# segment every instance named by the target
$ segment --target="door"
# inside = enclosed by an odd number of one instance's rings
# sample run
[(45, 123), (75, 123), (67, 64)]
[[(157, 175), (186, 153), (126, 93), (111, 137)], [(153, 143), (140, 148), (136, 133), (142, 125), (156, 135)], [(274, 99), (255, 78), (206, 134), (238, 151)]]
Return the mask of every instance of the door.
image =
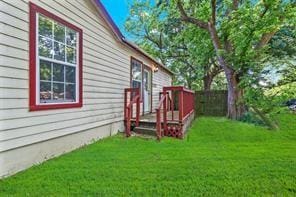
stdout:
[(144, 107), (144, 113), (149, 113), (151, 110), (151, 71), (146, 69), (144, 69), (143, 78), (143, 91), (144, 89), (143, 93), (144, 103), (143, 101)]

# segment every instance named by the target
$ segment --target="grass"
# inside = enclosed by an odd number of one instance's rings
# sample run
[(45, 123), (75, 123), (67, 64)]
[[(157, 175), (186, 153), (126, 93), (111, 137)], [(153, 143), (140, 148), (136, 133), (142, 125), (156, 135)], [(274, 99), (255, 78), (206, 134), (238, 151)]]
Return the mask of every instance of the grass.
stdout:
[(195, 121), (188, 135), (183, 141), (174, 139), (166, 138), (159, 142), (134, 137), (127, 139), (120, 135), (108, 138), (65, 155), (51, 160), (8, 178), (0, 181), (0, 196), (5, 195), (58, 196), (76, 195), (81, 196), (89, 195), (110, 196), (189, 196), (204, 195), (221, 196), (268, 196), (272, 195), (281, 196), (296, 196), (296, 115), (290, 114), (283, 114), (279, 116), (281, 131), (269, 131), (264, 128), (244, 123), (231, 121), (221, 118), (201, 117)]

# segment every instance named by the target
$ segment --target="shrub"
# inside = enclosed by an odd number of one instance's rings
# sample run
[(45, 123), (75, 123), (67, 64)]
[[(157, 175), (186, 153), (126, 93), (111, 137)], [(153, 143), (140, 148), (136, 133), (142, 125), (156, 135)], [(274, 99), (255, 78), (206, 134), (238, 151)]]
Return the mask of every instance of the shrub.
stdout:
[(252, 124), (258, 125), (265, 126), (265, 123), (254, 113), (250, 111), (249, 111), (245, 113), (244, 114), (239, 120), (240, 121)]

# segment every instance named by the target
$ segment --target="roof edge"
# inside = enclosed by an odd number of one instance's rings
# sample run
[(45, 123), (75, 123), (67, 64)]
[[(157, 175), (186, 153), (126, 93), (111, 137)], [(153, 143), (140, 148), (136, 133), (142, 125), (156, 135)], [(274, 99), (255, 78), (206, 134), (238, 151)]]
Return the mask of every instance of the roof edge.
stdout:
[(122, 33), (109, 14), (105, 7), (101, 2), (100, 0), (92, 0), (96, 3), (95, 4), (101, 12), (101, 14), (103, 18), (109, 26), (115, 35), (119, 40), (119, 41), (136, 51), (152, 61), (161, 67), (171, 75), (174, 76), (175, 74), (169, 69), (164, 65), (158, 61), (142, 49), (139, 46), (132, 42), (127, 40)]
[(146, 52), (137, 45), (134, 43), (125, 39), (121, 40), (127, 45), (144, 56), (152, 61), (173, 76), (175, 75), (172, 71), (152, 57)]

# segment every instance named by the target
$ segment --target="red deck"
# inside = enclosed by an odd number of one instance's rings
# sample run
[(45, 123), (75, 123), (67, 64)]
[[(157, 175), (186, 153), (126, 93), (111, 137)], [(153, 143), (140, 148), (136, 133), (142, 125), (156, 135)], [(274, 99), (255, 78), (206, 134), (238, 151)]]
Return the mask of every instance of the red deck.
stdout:
[[(154, 113), (144, 114), (146, 115), (140, 116), (140, 121), (143, 122), (149, 122), (153, 123), (152, 122), (156, 123), (157, 119), (155, 111)], [(178, 117), (179, 115), (179, 111), (168, 111), (167, 113), (167, 117)], [(167, 122), (173, 122), (178, 123), (178, 120), (170, 120)], [(160, 121), (163, 122), (163, 117), (162, 115)], [(161, 113), (163, 113), (162, 111), (161, 109)]]
[(159, 101), (159, 106), (155, 109), (155, 113), (148, 114), (140, 117), (140, 99), (139, 92), (140, 92), (138, 88), (131, 88), (125, 89), (125, 95), (124, 112), (126, 132), (126, 137), (130, 136), (133, 128), (139, 128), (141, 125), (149, 123), (152, 128), (155, 129), (155, 133), (158, 139), (164, 136), (168, 136), (180, 138), (183, 138), (185, 132), (192, 119), (194, 118), (194, 92), (185, 88), (181, 86), (172, 86), (168, 87), (164, 87), (161, 93), (162, 95)]

